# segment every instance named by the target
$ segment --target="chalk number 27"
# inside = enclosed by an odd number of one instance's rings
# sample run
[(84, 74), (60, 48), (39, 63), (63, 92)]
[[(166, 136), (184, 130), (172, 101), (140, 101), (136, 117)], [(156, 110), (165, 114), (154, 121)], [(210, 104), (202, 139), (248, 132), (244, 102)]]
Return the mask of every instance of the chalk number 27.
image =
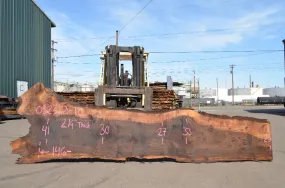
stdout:
[(165, 136), (166, 132), (166, 128), (159, 128), (158, 131), (159, 131), (158, 136)]

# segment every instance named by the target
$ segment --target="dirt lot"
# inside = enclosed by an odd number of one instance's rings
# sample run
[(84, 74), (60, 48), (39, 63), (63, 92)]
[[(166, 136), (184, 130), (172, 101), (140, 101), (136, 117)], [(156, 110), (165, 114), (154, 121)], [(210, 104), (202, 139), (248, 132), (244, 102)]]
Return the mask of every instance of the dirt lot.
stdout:
[(0, 124), (0, 188), (12, 188), (16, 187), (23, 188), (38, 188), (49, 187), (72, 188), (81, 188), (104, 187), (109, 188), (114, 187), (147, 188), (151, 187), (160, 188), (200, 187), (211, 188), (250, 188), (254, 187), (263, 188), (285, 188), (285, 111), (284, 107), (237, 107), (231, 108), (219, 107), (212, 107), (210, 108), (202, 108), (202, 111), (217, 114), (222, 114), (244, 116), (250, 116), (263, 119), (267, 119), (272, 123), (273, 145), (273, 162), (242, 162), (222, 163), (200, 164), (186, 164), (170, 162), (166, 162), (140, 163), (136, 162), (120, 163), (87, 162), (61, 163), (50, 163), (26, 165), (16, 165), (15, 162), (19, 156), (11, 154), (10, 141), (27, 134), (29, 127), (27, 120), (17, 120), (7, 121), (3, 124)]

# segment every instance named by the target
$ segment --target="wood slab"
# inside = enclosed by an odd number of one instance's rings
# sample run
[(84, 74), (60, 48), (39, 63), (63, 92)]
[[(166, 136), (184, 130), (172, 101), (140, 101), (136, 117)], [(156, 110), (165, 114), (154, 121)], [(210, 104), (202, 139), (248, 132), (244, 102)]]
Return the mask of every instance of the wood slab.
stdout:
[(38, 83), (30, 89), (19, 98), (20, 104), (17, 110), (19, 114), (24, 115), (28, 120), (31, 125), (28, 134), (11, 142), (12, 153), (22, 155), (16, 163), (34, 163), (60, 159), (81, 159), (85, 158), (100, 159), (123, 161), (133, 158), (138, 159), (161, 159), (165, 158), (175, 160), (179, 162), (204, 162), (239, 161), (272, 161), (271, 125), (267, 120), (263, 120), (245, 117), (235, 117), (212, 115), (204, 113), (199, 113), (193, 110), (184, 109), (161, 112), (148, 112), (113, 109), (109, 109), (101, 107), (85, 107), (69, 101), (51, 91), (51, 90), (44, 87), (42, 83)]

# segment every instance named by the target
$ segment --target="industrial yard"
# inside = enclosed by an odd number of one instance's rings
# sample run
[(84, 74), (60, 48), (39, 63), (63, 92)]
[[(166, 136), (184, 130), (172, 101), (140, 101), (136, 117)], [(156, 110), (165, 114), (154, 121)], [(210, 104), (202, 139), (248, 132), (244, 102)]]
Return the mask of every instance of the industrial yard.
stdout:
[(206, 107), (201, 109), (209, 113), (246, 116), (269, 119), (272, 125), (273, 151), (274, 158), (272, 162), (245, 162), (223, 163), (198, 164), (166, 162), (147, 162), (143, 163), (137, 162), (116, 163), (92, 161), (74, 162), (66, 162), (48, 163), (29, 165), (14, 165), (15, 161), (19, 156), (11, 154), (10, 141), (28, 133), (29, 123), (25, 120), (18, 120), (8, 121), (0, 125), (0, 137), (1, 141), (0, 158), (1, 169), (0, 174), (0, 187), (68, 187), (72, 188), (99, 187), (136, 187), (140, 188), (149, 187), (163, 188), (168, 187), (186, 187), (189, 185), (196, 187), (210, 187), (214, 188), (227, 187), (258, 187), (262, 188), (275, 187), (282, 187), (285, 183), (284, 177), (285, 169), (285, 148), (284, 141), (285, 123), (284, 107), (261, 107), (211, 108)]

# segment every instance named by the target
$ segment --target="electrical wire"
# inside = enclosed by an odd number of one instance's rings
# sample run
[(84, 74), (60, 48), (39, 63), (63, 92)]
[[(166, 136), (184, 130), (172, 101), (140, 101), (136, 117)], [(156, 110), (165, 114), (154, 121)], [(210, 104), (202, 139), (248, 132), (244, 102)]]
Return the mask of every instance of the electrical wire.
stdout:
[[(138, 13), (123, 26), (119, 31), (120, 32), (128, 25), (142, 12), (153, 0), (150, 0)], [(78, 58), (82, 57), (87, 55), (94, 50), (107, 42), (112, 38), (114, 37), (112, 36), (108, 38), (108, 39), (101, 43), (97, 46), (85, 54), (81, 55), (80, 54)], [(70, 57), (66, 57), (64, 58), (68, 58)], [(79, 59), (74, 60), (76, 61)]]
[(153, 0), (150, 0), (138, 13), (125, 24), (119, 31), (119, 33), (128, 25), (143, 11)]
[(177, 60), (169, 61), (155, 62), (151, 62), (154, 63), (178, 63), (191, 62), (202, 61), (213, 60), (226, 59), (230, 58), (228, 59), (239, 57), (245, 57), (259, 55), (271, 53), (274, 53), (272, 52), (265, 52), (261, 53), (247, 54), (243, 55), (231, 56), (222, 57), (206, 58), (197, 59), (191, 60), (184, 60), (179, 61)]
[[(89, 56), (94, 56), (99, 54), (87, 55), (91, 52), (94, 51), (94, 50), (102, 45), (107, 42), (112, 38), (114, 37), (112, 36), (113, 37), (109, 37), (108, 39), (101, 43), (97, 46), (91, 50), (87, 52), (87, 53), (82, 55), (78, 55), (78, 57), (75, 61), (74, 59), (74, 62), (78, 60), (79, 60), (80, 57)], [(59, 57), (62, 58), (70, 58), (70, 56), (66, 56), (68, 57)], [(101, 55), (100, 53), (99, 55)]]
[[(180, 70), (175, 70), (177, 71), (170, 71), (172, 72), (165, 71), (161, 71), (151, 72), (150, 70), (149, 74), (148, 72), (149, 76), (156, 75), (169, 75), (173, 76), (177, 75), (181, 76), (186, 75), (194, 75), (190, 72), (192, 72), (192, 70), (186, 71), (188, 72)], [(271, 69), (269, 69), (266, 67), (262, 68), (259, 69), (257, 68), (251, 69), (237, 70), (236, 69), (235, 74), (242, 74), (245, 72), (264, 72), (265, 70), (268, 72), (274, 71), (275, 72), (281, 72), (283, 71), (282, 67), (275, 67)], [(200, 69), (196, 71), (196, 75), (198, 76), (200, 74), (215, 74), (218, 72), (227, 72), (230, 70), (228, 69), (217, 69), (214, 68), (210, 69)]]
[(58, 59), (63, 58), (67, 58), (80, 57), (93, 56), (97, 56), (102, 54), (91, 54), (89, 55), (85, 55), (71, 56), (61, 57), (57, 57)]
[[(222, 28), (203, 30), (189, 31), (174, 33), (162, 33), (154, 34), (140, 35), (128, 36), (120, 37), (120, 40), (126, 40), (133, 39), (154, 37), (159, 38), (164, 36), (168, 36), (185, 35), (200, 34), (204, 34), (214, 32), (220, 32), (231, 31), (235, 31), (239, 29), (250, 29), (255, 28), (270, 27), (278, 25), (283, 26), (283, 24), (270, 24), (266, 25), (250, 26), (238, 26), (234, 28)], [(105, 39), (108, 37), (93, 37), (89, 38), (71, 38), (59, 39), (55, 39), (62, 42), (70, 40), (82, 40)]]
[(185, 54), (192, 53), (243, 53), (247, 52), (245, 53), (261, 52), (282, 52), (285, 50), (281, 49), (283, 50), (234, 50), (230, 51), (232, 50), (225, 51), (221, 50), (223, 51), (181, 51), (173, 52), (175, 51), (170, 52), (172, 51), (166, 52), (160, 51), (148, 52), (151, 54), (168, 54), (187, 53)]
[[(250, 68), (243, 67), (242, 69), (237, 69), (241, 67), (236, 65), (235, 72), (236, 75), (243, 74), (246, 72), (253, 72), (253, 71), (257, 73), (266, 71), (269, 72), (283, 72), (283, 66), (273, 66), (267, 65), (269, 66), (259, 67), (255, 67), (249, 66)], [(182, 77), (181, 76), (185, 75), (190, 76), (188, 75), (193, 75), (192, 70), (193, 69), (189, 70), (174, 70), (168, 71), (164, 70), (160, 71), (149, 71), (148, 73), (149, 77), (165, 75), (178, 76)], [(206, 68), (196, 69), (196, 74), (197, 76), (201, 74), (208, 74), (225, 73), (229, 71), (229, 68), (217, 68), (216, 66), (212, 68)], [(69, 79), (71, 78), (67, 76), (69, 75), (73, 77), (76, 76), (84, 77), (82, 76), (84, 75), (68, 74), (56, 74), (56, 79)], [(92, 76), (86, 75), (88, 77), (92, 77), (97, 78), (100, 74), (98, 73), (96, 74), (92, 74)], [(180, 79), (176, 79), (178, 80), (182, 79), (181, 77)], [(86, 72), (88, 71), (84, 71), (82, 72)], [(63, 77), (60, 76), (65, 76)]]
[[(190, 51), (178, 52), (180, 51), (174, 52), (162, 52), (164, 51), (156, 52), (147, 52), (150, 54), (169, 54), (182, 53), (186, 54), (193, 53), (246, 53), (263, 52), (261, 53), (256, 53), (259, 54), (267, 53), (278, 52), (282, 52), (285, 50), (234, 50), (232, 51)], [(86, 55), (88, 54), (84, 54), (82, 55), (73, 56), (57, 57), (58, 58), (69, 58), (78, 57), (93, 56), (97, 56), (102, 54), (94, 54)], [(246, 56), (255, 55), (253, 54), (249, 54)], [(218, 57), (221, 58), (229, 58), (227, 57)], [(237, 57), (242, 57), (240, 56), (234, 56)], [(176, 61), (179, 62), (181, 61)]]
[(203, 30), (189, 31), (174, 33), (170, 33), (152, 34), (145, 35), (129, 36), (124, 37), (127, 38), (137, 38), (154, 37), (167, 36), (180, 35), (197, 34), (203, 34), (211, 32), (218, 32), (231, 31), (235, 31), (239, 29), (250, 29), (255, 28), (266, 27), (278, 25), (282, 25), (280, 24), (271, 24), (267, 25), (251, 26), (241, 26), (233, 28), (223, 28), (213, 29)]

